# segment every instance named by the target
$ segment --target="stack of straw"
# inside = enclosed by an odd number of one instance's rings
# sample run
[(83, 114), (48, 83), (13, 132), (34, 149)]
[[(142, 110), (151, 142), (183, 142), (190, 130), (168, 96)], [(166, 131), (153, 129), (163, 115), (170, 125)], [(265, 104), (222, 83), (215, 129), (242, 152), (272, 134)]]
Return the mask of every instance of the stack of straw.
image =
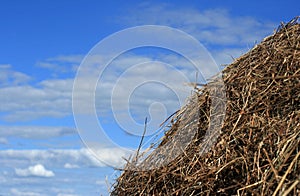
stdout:
[[(153, 152), (146, 157), (140, 165), (147, 170), (141, 170), (136, 167), (136, 161), (133, 160), (126, 165), (122, 173), (115, 182), (111, 195), (275, 195), (300, 195), (300, 25), (297, 18), (286, 24), (282, 24), (274, 34), (266, 38), (247, 53), (236, 60), (222, 71), (222, 76), (226, 93), (226, 110), (220, 133), (216, 137), (212, 137), (213, 145), (206, 149), (207, 141), (204, 136), (211, 125), (211, 118), (212, 92), (217, 85), (207, 85), (200, 89), (196, 89), (195, 93), (187, 104), (172, 119), (171, 126)], [(178, 142), (170, 146), (170, 141), (177, 137), (176, 141), (186, 138), (191, 141), (184, 149), (178, 149)], [(167, 155), (174, 152), (182, 152), (172, 160), (159, 158), (161, 154)], [(179, 137), (184, 133), (185, 137)]]

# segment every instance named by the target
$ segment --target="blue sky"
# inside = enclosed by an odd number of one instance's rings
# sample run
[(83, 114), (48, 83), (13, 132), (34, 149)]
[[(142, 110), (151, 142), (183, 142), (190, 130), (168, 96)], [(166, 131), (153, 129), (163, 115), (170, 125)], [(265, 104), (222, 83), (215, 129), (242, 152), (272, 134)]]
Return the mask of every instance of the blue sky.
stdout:
[[(281, 21), (287, 22), (299, 14), (300, 3), (296, 0), (278, 1), (250, 1), (246, 2), (229, 0), (224, 2), (211, 0), (197, 1), (149, 1), (145, 2), (135, 1), (51, 1), (43, 0), (39, 1), (3, 0), (0, 4), (0, 141), (0, 195), (107, 195), (107, 187), (117, 175), (112, 168), (99, 161), (86, 147), (78, 134), (73, 117), (72, 108), (72, 89), (77, 70), (83, 59), (98, 42), (111, 34), (136, 25), (163, 25), (180, 29), (193, 36), (207, 48), (218, 65), (227, 64), (251, 48), (264, 37), (273, 33)], [(126, 87), (122, 81), (119, 87), (115, 88), (118, 77), (132, 65), (156, 60), (174, 65), (193, 82), (196, 73), (190, 70), (187, 62), (177, 54), (164, 50), (145, 48), (130, 51), (121, 55), (112, 62), (110, 68), (105, 70), (105, 74), (95, 92), (96, 100), (95, 104), (100, 123), (114, 142), (122, 147), (135, 148), (139, 145), (140, 137), (123, 132), (120, 123), (115, 118), (114, 114), (120, 115), (127, 108), (123, 105), (130, 104), (132, 117), (142, 126), (143, 119), (149, 115), (148, 110), (151, 104), (153, 117), (162, 116), (153, 120), (156, 124), (180, 107), (174, 93), (154, 83), (142, 85), (131, 93), (130, 101), (126, 103)], [(134, 72), (122, 75), (126, 85), (137, 79), (155, 75), (159, 79), (174, 81), (176, 73), (153, 64), (147, 64), (141, 69), (135, 67)], [(116, 148), (103, 147), (98, 150), (102, 160), (119, 165), (123, 163), (123, 152)], [(114, 112), (110, 105), (110, 94), (113, 88), (118, 89), (113, 103), (118, 107)], [(189, 96), (190, 90), (187, 86), (184, 93), (180, 91), (181, 96)], [(179, 86), (183, 80), (176, 80)], [(159, 128), (154, 125), (148, 129)], [(162, 103), (166, 108), (161, 109)]]

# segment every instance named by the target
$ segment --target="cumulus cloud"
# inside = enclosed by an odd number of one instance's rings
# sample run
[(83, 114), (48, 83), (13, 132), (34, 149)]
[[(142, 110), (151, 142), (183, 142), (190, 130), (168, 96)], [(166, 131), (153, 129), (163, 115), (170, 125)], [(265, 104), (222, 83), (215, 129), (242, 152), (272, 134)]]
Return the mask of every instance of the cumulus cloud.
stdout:
[(41, 164), (37, 164), (33, 166), (29, 166), (29, 167), (25, 169), (21, 169), (17, 168), (15, 170), (16, 175), (23, 177), (33, 176), (40, 177), (54, 177), (55, 175), (53, 171), (45, 169), (45, 167)]

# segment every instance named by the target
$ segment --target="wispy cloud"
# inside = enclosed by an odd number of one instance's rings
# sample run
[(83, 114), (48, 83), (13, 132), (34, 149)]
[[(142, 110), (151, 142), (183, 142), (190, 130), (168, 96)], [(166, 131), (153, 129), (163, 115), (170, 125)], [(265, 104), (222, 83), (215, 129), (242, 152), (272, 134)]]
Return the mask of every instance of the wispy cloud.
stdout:
[(73, 134), (77, 133), (75, 128), (65, 127), (60, 127), (40, 126), (0, 126), (0, 143), (2, 142), (1, 138), (12, 136), (21, 138), (34, 139), (45, 139), (53, 137), (57, 137), (67, 135)]
[(55, 175), (53, 171), (45, 169), (45, 167), (41, 164), (37, 164), (33, 166), (29, 166), (28, 168), (24, 169), (16, 168), (15, 171), (16, 175), (23, 177), (33, 176), (40, 177), (54, 177)]
[(121, 19), (122, 23), (125, 23), (133, 25), (154, 24), (172, 26), (186, 31), (197, 38), (200, 42), (210, 44), (231, 46), (252, 44), (256, 41), (260, 41), (266, 34), (270, 34), (274, 28), (274, 24), (271, 22), (262, 22), (252, 17), (246, 16), (232, 16), (228, 10), (218, 8), (214, 9), (200, 10), (193, 8), (185, 7), (187, 8), (175, 8), (170, 5), (166, 4), (155, 5), (141, 4), (138, 9), (134, 9), (125, 17)]
[(16, 188), (12, 188), (11, 190), (10, 188), (10, 193), (15, 196), (45, 196), (45, 194), (35, 192), (29, 191), (23, 191)]
[(77, 194), (73, 194), (65, 193), (60, 193), (56, 196), (79, 196)]
[(0, 137), (0, 144), (8, 144), (8, 140), (4, 137)]
[(232, 15), (229, 10), (223, 8), (199, 9), (192, 7), (175, 7), (167, 3), (163, 3), (154, 5), (150, 3), (141, 3), (136, 7), (129, 10), (129, 14), (123, 17), (118, 19), (118, 23), (129, 25), (131, 26), (148, 24), (169, 26), (180, 29), (190, 34), (206, 47), (207, 47), (215, 59), (218, 65), (228, 64), (232, 62), (232, 57), (238, 57), (259, 42), (266, 36), (272, 34), (276, 28), (279, 21), (262, 21), (254, 17), (245, 15)]
[[(190, 88), (184, 85), (190, 80), (194, 80), (196, 71), (187, 61), (175, 55), (166, 54), (156, 57), (143, 55), (131, 54), (122, 56), (113, 61), (106, 71), (100, 76), (98, 85), (96, 91), (96, 107), (98, 112), (104, 113), (110, 110), (111, 101), (114, 89), (115, 94), (114, 103), (118, 110), (123, 110), (126, 105), (134, 103), (135, 111), (142, 111), (147, 113), (146, 109), (157, 97), (163, 97), (168, 103), (168, 109), (173, 108), (172, 111), (178, 107), (177, 95), (172, 94), (172, 90), (181, 88), (178, 93), (182, 96), (187, 96), (190, 92)], [(0, 88), (0, 102), (4, 103), (0, 109), (2, 120), (11, 122), (22, 121), (29, 121), (44, 117), (61, 118), (72, 114), (72, 98), (73, 78), (67, 78), (65, 79), (47, 79), (34, 84), (8, 86)], [(133, 84), (139, 81), (146, 82), (150, 81), (157, 82), (161, 82), (161, 88), (157, 88), (154, 84), (145, 88), (137, 88), (135, 92), (129, 92), (136, 95), (132, 97), (131, 103), (126, 102), (128, 99), (126, 90), (129, 84)], [(85, 86), (86, 84), (83, 80), (81, 91), (81, 95), (85, 95)], [(93, 60), (103, 67), (101, 57)], [(87, 103), (83, 99), (80, 107), (85, 108)], [(157, 65), (158, 60), (170, 66)], [(68, 56), (61, 56), (59, 60), (68, 60)], [(153, 62), (152, 64), (138, 65), (146, 62)], [(170, 86), (165, 86), (167, 81)], [(70, 62), (74, 56), (70, 56)]]
[(39, 67), (47, 69), (51, 71), (52, 76), (59, 76), (60, 74), (69, 73), (75, 73), (80, 64), (84, 56), (82, 55), (59, 55), (61, 56), (51, 57), (53, 58), (48, 58), (42, 61), (39, 61), (35, 64)]
[(2, 166), (9, 167), (12, 165), (18, 166), (16, 165), (33, 164), (41, 164), (53, 167), (73, 167), (77, 166), (82, 167), (107, 167), (103, 162), (100, 162), (100, 160), (118, 165), (121, 167), (125, 162), (121, 155), (126, 156), (122, 150), (114, 148), (105, 148), (97, 150), (95, 155), (88, 149), (83, 148), (81, 149), (66, 149), (44, 150), (36, 150), (38, 149), (30, 150), (15, 150), (11, 149), (7, 150), (0, 150), (0, 162)]
[(46, 80), (33, 86), (27, 85), (8, 86), (6, 87), (0, 88), (0, 101), (2, 104), (0, 110), (0, 112), (4, 112), (5, 114), (3, 118), (8, 121), (25, 121), (32, 120), (37, 118), (46, 117), (63, 117), (71, 114), (71, 94), (72, 89), (73, 81), (72, 79), (62, 79), (60, 80)]
[(64, 166), (64, 168), (69, 169), (79, 168), (79, 166), (75, 164), (66, 163)]
[(0, 87), (11, 86), (13, 86), (25, 84), (32, 79), (30, 76), (24, 73), (17, 71), (13, 70), (12, 66), (9, 64), (0, 64)]

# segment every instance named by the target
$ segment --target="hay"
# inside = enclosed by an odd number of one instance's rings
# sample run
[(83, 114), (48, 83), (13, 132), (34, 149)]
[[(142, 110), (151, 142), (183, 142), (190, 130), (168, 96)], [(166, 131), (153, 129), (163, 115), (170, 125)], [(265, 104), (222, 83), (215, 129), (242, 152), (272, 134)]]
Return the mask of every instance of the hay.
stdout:
[[(286, 24), (282, 24), (274, 34), (266, 38), (246, 54), (237, 59), (223, 70), (223, 77), (226, 90), (226, 114), (221, 133), (213, 147), (206, 151), (204, 134), (212, 122), (209, 117), (212, 101), (210, 96), (214, 85), (207, 85), (200, 89), (196, 89), (196, 93), (191, 97), (189, 102), (172, 119), (171, 126), (154, 151), (147, 156), (140, 165), (147, 167), (157, 164), (160, 160), (158, 155), (162, 153), (172, 153), (177, 145), (167, 145), (172, 138), (182, 135), (181, 130), (196, 131), (196, 134), (192, 134), (188, 137), (190, 144), (174, 159), (159, 167), (143, 171), (134, 169), (137, 164), (133, 161), (128, 163), (123, 170), (122, 174), (116, 180), (111, 195), (300, 195), (300, 25), (297, 18)], [(185, 129), (183, 125), (190, 128)]]

